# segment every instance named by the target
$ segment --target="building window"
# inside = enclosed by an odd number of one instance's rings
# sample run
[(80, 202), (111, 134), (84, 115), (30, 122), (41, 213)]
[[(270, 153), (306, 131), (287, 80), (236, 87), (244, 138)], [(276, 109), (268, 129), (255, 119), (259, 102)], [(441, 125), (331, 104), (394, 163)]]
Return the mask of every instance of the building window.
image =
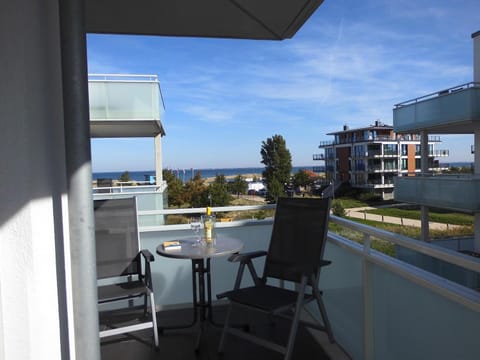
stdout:
[(353, 148), (353, 156), (356, 157), (364, 157), (365, 155), (365, 146), (363, 145), (355, 145)]
[(325, 151), (325, 157), (328, 159), (333, 159), (334, 157), (334, 149), (332, 148), (326, 148)]
[(381, 155), (381, 149), (380, 144), (371, 144), (373, 145), (369, 145), (367, 149), (368, 153), (368, 157), (369, 156)]
[(408, 159), (401, 159), (401, 170), (408, 170)]
[(386, 155), (397, 155), (398, 153), (398, 145), (396, 144), (384, 144), (383, 147), (383, 154)]
[(398, 168), (398, 164), (397, 159), (385, 159), (384, 164), (384, 170), (387, 171), (397, 170)]
[(357, 171), (365, 171), (365, 164), (364, 160), (355, 160), (354, 170)]
[(368, 171), (371, 172), (382, 170), (382, 167), (380, 159), (369, 159), (368, 162)]
[(417, 144), (416, 146), (415, 144), (415, 154), (416, 156), (420, 156), (421, 154), (421, 145)]
[(401, 147), (401, 152), (402, 156), (408, 156), (408, 145), (406, 144), (402, 144)]

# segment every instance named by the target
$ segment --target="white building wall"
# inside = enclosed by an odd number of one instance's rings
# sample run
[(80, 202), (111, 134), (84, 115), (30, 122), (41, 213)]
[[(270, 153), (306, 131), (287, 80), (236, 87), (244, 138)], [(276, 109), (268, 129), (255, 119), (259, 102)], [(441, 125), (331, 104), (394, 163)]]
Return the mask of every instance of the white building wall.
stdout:
[(473, 59), (474, 77), (473, 81), (476, 82), (480, 82), (480, 31), (479, 31), (472, 34), (473, 40)]
[(62, 219), (65, 212), (62, 202), (66, 192), (61, 75), (58, 11), (57, 0), (18, 0), (3, 2), (0, 14), (0, 107), (0, 322), (0, 359), (56, 359), (67, 358), (66, 321), (63, 252), (63, 235), (64, 231)]

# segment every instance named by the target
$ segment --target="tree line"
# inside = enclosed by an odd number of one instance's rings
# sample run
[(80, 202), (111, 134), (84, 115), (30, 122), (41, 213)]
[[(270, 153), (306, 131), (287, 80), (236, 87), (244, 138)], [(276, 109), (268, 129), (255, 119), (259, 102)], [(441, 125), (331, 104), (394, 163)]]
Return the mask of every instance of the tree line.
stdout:
[[(187, 206), (194, 207), (217, 206), (228, 206), (235, 195), (247, 194), (248, 186), (246, 181), (241, 175), (237, 175), (232, 181), (228, 181), (223, 174), (218, 174), (212, 182), (207, 185), (200, 172), (196, 172), (193, 178), (184, 184), (176, 175), (173, 170), (163, 170), (163, 178), (168, 184), (168, 202), (170, 206), (178, 207)], [(293, 192), (303, 189), (307, 192), (311, 192), (313, 183), (319, 178), (316, 174), (308, 170), (301, 170), (292, 176), (291, 154), (286, 145), (285, 139), (280, 135), (275, 135), (262, 142), (260, 153), (262, 157), (262, 162), (265, 166), (262, 176), (267, 189), (266, 202), (275, 203), (278, 197), (287, 196), (293, 196)]]

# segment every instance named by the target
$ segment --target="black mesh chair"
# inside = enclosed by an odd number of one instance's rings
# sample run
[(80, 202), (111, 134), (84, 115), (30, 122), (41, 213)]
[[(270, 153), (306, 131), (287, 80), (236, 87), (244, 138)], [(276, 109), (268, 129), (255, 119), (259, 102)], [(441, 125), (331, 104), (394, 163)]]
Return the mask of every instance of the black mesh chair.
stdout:
[[(264, 251), (257, 251), (249, 253), (232, 255), (229, 260), (240, 263), (234, 289), (225, 293), (217, 295), (217, 298), (227, 298), (231, 301), (219, 346), (219, 353), (223, 352), (225, 337), (227, 333), (238, 336), (284, 354), (284, 359), (290, 359), (292, 352), (295, 338), (303, 306), (312, 301), (316, 302), (322, 318), (322, 323), (307, 323), (306, 326), (327, 332), (330, 342), (334, 343), (334, 338), (318, 284), (320, 269), (331, 262), (322, 259), (326, 240), (331, 199), (291, 198), (278, 198), (272, 233), (268, 253)], [(230, 317), (232, 308), (235, 304), (291, 319), (291, 326), (287, 345), (283, 346), (258, 337), (248, 332), (229, 326)], [(251, 260), (262, 255), (266, 255), (263, 277), (258, 277)], [(241, 288), (240, 285), (246, 265), (254, 281), (254, 286)], [(295, 284), (295, 290), (269, 284), (272, 279), (289, 282)]]
[[(150, 262), (154, 261), (153, 255), (147, 250), (139, 250), (136, 198), (125, 198), (123, 199), (94, 200), (96, 248), (96, 253), (98, 288), (98, 297), (100, 317), (100, 338), (137, 331), (153, 327), (155, 346), (158, 350), (158, 334), (154, 296), (151, 277)], [(134, 302), (135, 298), (143, 298), (143, 312), (138, 309)], [(113, 309), (105, 309), (106, 303), (118, 302)], [(148, 314), (148, 299), (150, 303), (150, 314)], [(125, 305), (120, 308), (118, 304)]]

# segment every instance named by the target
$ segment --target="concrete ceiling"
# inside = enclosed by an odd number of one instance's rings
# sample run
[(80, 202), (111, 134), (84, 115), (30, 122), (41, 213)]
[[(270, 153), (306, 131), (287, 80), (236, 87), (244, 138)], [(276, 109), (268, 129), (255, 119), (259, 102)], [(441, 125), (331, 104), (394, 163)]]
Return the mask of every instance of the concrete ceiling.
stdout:
[(128, 34), (147, 35), (176, 36), (232, 38), (278, 40), (292, 38), (315, 10), (322, 4), (323, 0), (85, 0), (86, 14), (86, 30), (90, 33)]

